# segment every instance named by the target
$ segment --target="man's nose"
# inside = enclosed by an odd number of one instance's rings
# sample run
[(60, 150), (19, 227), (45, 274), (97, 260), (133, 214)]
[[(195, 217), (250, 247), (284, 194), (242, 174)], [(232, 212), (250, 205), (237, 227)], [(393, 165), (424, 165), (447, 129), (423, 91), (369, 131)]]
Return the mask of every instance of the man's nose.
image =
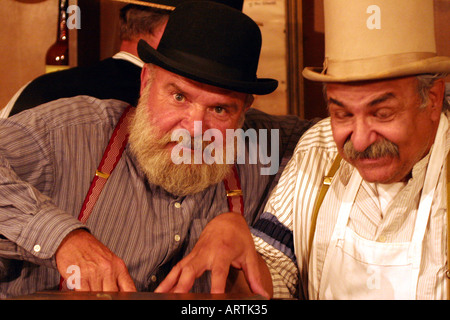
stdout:
[(363, 152), (371, 145), (375, 142), (377, 138), (377, 134), (371, 127), (369, 123), (363, 119), (359, 119), (354, 122), (350, 138), (356, 151)]
[(183, 128), (189, 131), (190, 135), (193, 137), (203, 134), (207, 130), (206, 119), (206, 109), (200, 106), (193, 106), (188, 111), (184, 119), (183, 124)]

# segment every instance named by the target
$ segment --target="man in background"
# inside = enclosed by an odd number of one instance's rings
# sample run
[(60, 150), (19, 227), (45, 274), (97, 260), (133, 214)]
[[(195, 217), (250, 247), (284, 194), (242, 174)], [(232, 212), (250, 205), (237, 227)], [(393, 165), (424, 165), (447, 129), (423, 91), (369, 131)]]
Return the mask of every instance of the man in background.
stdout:
[[(177, 5), (188, 0), (139, 0), (124, 6), (120, 11), (120, 51), (112, 57), (108, 58), (89, 66), (77, 67), (66, 70), (43, 75), (35, 79), (23, 87), (8, 103), (0, 112), (0, 118), (5, 118), (41, 104), (61, 98), (82, 95), (92, 96), (101, 99), (115, 99), (127, 102), (135, 106), (139, 98), (140, 78), (143, 62), (139, 58), (137, 52), (137, 43), (141, 38), (153, 47), (157, 47), (170, 14)], [(204, 0), (226, 4), (238, 10), (242, 10), (243, 0)], [(119, 2), (130, 3), (126, 0), (114, 0)]]

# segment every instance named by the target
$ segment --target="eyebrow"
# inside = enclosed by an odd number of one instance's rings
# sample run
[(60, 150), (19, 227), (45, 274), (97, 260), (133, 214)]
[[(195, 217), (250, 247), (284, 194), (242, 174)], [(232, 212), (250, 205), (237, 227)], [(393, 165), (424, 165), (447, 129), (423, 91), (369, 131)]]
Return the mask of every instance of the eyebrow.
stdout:
[(172, 90), (180, 93), (184, 95), (186, 95), (184, 90), (182, 90), (179, 86), (174, 83), (171, 83), (167, 84), (166, 88), (172, 91)]
[(330, 97), (330, 99), (329, 97), (327, 103), (329, 106), (330, 102), (332, 104), (338, 105), (336, 106), (344, 107), (344, 104), (341, 102), (335, 99)]
[(392, 98), (395, 98), (395, 95), (392, 93), (387, 93), (371, 101), (368, 105), (370, 106), (374, 106), (388, 100)]
[[(376, 106), (376, 105), (388, 100), (392, 98), (395, 98), (395, 94), (391, 92), (390, 92), (382, 95), (369, 102), (367, 105), (371, 107)], [(327, 102), (328, 106), (330, 104), (334, 104), (341, 107), (345, 107), (345, 104), (342, 102), (331, 97), (329, 97)]]

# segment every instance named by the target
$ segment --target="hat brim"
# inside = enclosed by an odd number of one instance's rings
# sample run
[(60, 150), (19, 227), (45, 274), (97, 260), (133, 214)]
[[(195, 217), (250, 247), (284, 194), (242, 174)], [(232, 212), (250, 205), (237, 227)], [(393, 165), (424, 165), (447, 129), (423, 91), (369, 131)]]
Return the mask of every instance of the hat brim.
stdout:
[(219, 72), (211, 72), (211, 68), (200, 68), (190, 65), (189, 63), (183, 62), (167, 57), (146, 43), (147, 42), (141, 40), (138, 44), (138, 53), (140, 58), (146, 63), (151, 63), (169, 71), (195, 81), (234, 91), (239, 92), (259, 95), (263, 95), (271, 93), (278, 87), (278, 81), (274, 79), (264, 78), (257, 79), (254, 81), (239, 81), (232, 79), (223, 78)]
[(411, 76), (421, 74), (450, 73), (450, 58), (441, 56), (434, 57), (397, 66), (390, 69), (372, 73), (360, 73), (362, 74), (355, 73), (351, 75), (330, 75), (323, 72), (323, 68), (305, 67), (302, 73), (303, 77), (311, 81), (328, 82), (348, 82), (365, 81), (386, 79), (407, 76)]

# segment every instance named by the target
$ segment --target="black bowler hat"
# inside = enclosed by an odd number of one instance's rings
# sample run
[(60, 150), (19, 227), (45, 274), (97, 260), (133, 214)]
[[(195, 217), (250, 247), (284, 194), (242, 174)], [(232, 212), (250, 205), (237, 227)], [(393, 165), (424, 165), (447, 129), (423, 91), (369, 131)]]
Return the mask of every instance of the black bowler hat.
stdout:
[[(134, 4), (162, 9), (168, 10), (172, 10), (180, 4), (190, 0), (114, 0), (117, 1), (132, 4)], [(238, 10), (242, 11), (243, 5), (244, 0), (204, 0), (207, 1), (212, 1), (225, 4), (234, 8)]]
[(209, 1), (194, 1), (181, 4), (172, 12), (158, 47), (154, 49), (143, 40), (139, 40), (138, 47), (139, 56), (144, 62), (154, 64), (171, 72), (196, 81), (239, 92), (264, 95), (272, 92), (278, 87), (278, 81), (273, 79), (258, 79), (256, 74), (261, 46), (261, 33), (256, 23), (243, 13), (225, 5)]

